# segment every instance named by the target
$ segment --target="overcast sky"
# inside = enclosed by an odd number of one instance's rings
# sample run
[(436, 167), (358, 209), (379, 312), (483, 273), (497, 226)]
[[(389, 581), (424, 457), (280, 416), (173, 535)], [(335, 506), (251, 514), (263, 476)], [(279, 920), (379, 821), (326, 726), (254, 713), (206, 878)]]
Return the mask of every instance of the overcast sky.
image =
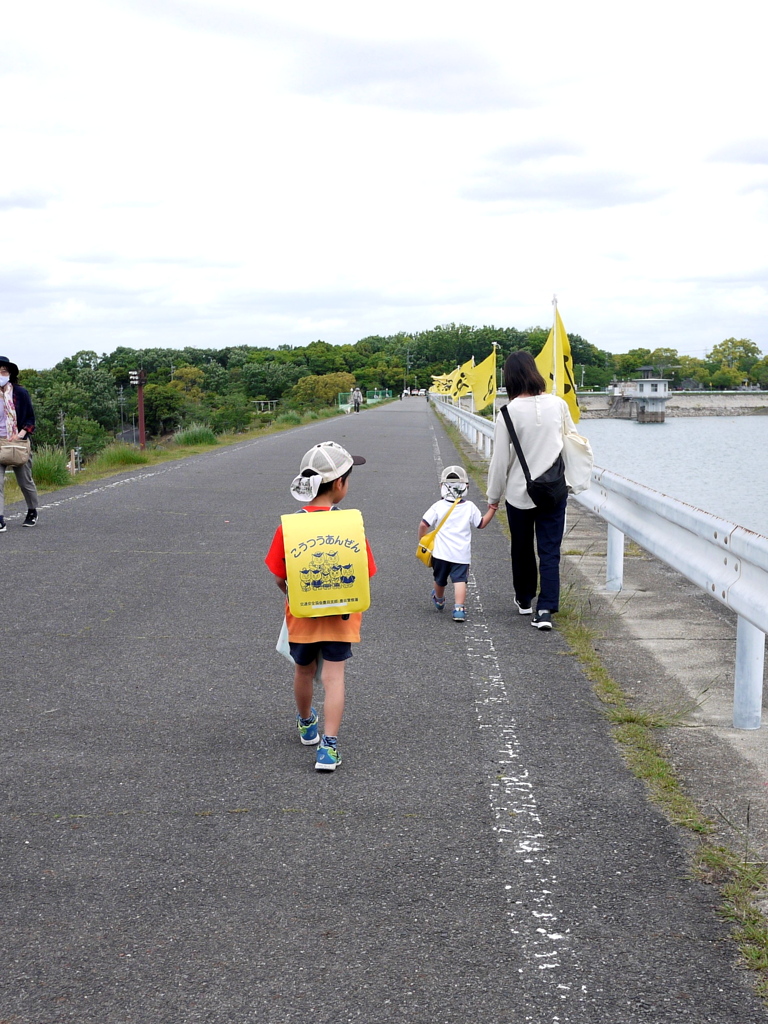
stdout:
[(697, 357), (726, 337), (747, 337), (768, 353), (768, 117), (763, 5), (755, 0), (649, 0), (640, 6), (593, 0), (472, 0), (391, 0), (378, 5), (339, 0), (30, 0), (4, 5), (0, 61), (0, 351), (25, 367), (45, 368), (83, 348), (107, 353), (119, 345), (150, 347), (353, 343), (366, 335), (421, 331), (446, 322), (519, 327), (550, 324), (555, 293), (565, 328), (612, 352), (665, 345)]

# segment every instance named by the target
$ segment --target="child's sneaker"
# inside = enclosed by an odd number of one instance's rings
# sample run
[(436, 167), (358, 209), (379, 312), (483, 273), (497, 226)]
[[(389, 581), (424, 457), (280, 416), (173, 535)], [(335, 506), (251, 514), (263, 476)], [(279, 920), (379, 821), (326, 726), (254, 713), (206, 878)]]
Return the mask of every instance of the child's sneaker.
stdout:
[(433, 590), (431, 596), (434, 605), (438, 612), (442, 612), (445, 607), (445, 598), (441, 599), (438, 598), (434, 589)]
[(453, 620), (459, 622), (463, 622), (466, 620), (465, 607), (464, 605), (456, 605), (453, 611)]
[(311, 707), (311, 714), (309, 719), (303, 719), (297, 713), (297, 727), (299, 734), (302, 745), (314, 745), (319, 743), (319, 739), (318, 724), (319, 720), (315, 709)]
[(338, 749), (336, 738), (323, 735), (322, 741), (318, 747), (316, 760), (315, 769), (319, 771), (334, 771), (341, 762), (341, 758)]

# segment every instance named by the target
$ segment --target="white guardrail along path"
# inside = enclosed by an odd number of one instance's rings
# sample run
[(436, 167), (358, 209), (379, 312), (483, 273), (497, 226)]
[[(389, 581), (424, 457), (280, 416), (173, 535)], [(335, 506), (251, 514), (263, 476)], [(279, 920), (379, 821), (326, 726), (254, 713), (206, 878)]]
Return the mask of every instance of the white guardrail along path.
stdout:
[[(573, 498), (608, 524), (608, 538), (606, 590), (622, 590), (624, 537), (628, 536), (647, 552), (671, 566), (738, 616), (733, 725), (738, 729), (760, 728), (765, 647), (765, 636), (768, 631), (768, 538), (604, 469), (594, 467), (590, 488)], [(492, 452), (494, 424), (433, 395), (434, 407), (458, 428), (464, 437), (488, 459)]]

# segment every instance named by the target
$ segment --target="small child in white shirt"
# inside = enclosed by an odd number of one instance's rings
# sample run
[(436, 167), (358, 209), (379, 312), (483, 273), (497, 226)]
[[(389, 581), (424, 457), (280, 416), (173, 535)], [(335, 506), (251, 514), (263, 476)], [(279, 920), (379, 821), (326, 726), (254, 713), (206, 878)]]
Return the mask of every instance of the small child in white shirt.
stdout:
[(433, 573), (435, 585), (430, 598), (438, 612), (443, 612), (445, 605), (445, 590), (449, 579), (453, 582), (455, 603), (452, 620), (459, 622), (466, 621), (465, 601), (469, 566), (471, 561), (471, 530), (473, 526), (482, 529), (491, 521), (496, 511), (496, 506), (490, 506), (484, 516), (474, 503), (463, 498), (468, 488), (469, 478), (463, 467), (454, 465), (445, 468), (441, 476), (441, 499), (433, 504), (425, 513), (419, 525), (419, 539), (435, 528), (457, 499), (460, 499), (436, 535), (433, 550)]

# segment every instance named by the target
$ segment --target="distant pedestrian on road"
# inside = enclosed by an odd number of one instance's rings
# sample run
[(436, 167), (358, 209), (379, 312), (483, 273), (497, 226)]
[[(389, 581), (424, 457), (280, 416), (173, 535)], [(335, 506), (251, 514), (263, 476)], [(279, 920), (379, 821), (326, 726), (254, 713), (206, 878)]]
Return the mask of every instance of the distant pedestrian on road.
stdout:
[[(27, 444), (31, 444), (29, 439), (35, 428), (35, 418), (32, 404), (28, 391), (18, 384), (19, 367), (4, 356), (0, 356), (0, 438), (11, 440), (27, 440)], [(21, 492), (27, 503), (27, 515), (22, 525), (26, 527), (36, 526), (38, 516), (38, 496), (31, 469), (32, 461), (31, 457), (22, 465), (16, 465), (12, 467)], [(0, 465), (2, 476), (0, 483), (0, 532), (5, 532), (7, 528), (4, 517), (4, 495), (5, 465)]]
[[(525, 474), (512, 443), (505, 420), (501, 412), (496, 419), (493, 453), (489, 468), (487, 494), (490, 507), (497, 507), (504, 499), (511, 535), (511, 553), (514, 600), (520, 615), (532, 615), (531, 625), (541, 630), (552, 630), (552, 616), (559, 608), (561, 542), (564, 530), (567, 493), (549, 510), (538, 508), (528, 494)], [(506, 409), (515, 430), (532, 479), (536, 479), (555, 463), (563, 448), (563, 434), (576, 431), (567, 404), (556, 395), (545, 393), (546, 384), (529, 352), (519, 351), (510, 354), (504, 366), (504, 380), (509, 399)], [(531, 604), (536, 596), (538, 576), (540, 583), (535, 613)], [(538, 571), (534, 547), (534, 537), (539, 560)]]
[(361, 391), (359, 387), (355, 387), (352, 393), (352, 399), (354, 411), (355, 413), (359, 413), (361, 404), (363, 400), (363, 396)]
[[(286, 601), (286, 620), (291, 657), (295, 663), (294, 689), (297, 711), (296, 723), (301, 744), (318, 746), (315, 767), (318, 771), (333, 771), (341, 761), (338, 746), (338, 738), (345, 702), (345, 661), (352, 657), (351, 644), (360, 642), (362, 612), (316, 617), (294, 617)], [(352, 467), (366, 463), (364, 458), (350, 455), (344, 448), (334, 442), (324, 442), (311, 448), (302, 459), (300, 472), (291, 485), (291, 493), (298, 501), (308, 501), (301, 511), (311, 513), (333, 511), (347, 495)], [(282, 523), (277, 529), (265, 561), (282, 592), (287, 595), (287, 571)], [(319, 731), (319, 716), (312, 705), (314, 681), (319, 657), (322, 657), (322, 683), (324, 691), (324, 730), (321, 738)], [(376, 564), (366, 539), (368, 573), (371, 578), (376, 572)]]
[(473, 526), (482, 529), (492, 520), (498, 507), (492, 507), (483, 515), (475, 504), (465, 498), (468, 488), (469, 479), (464, 467), (455, 465), (445, 468), (441, 476), (441, 499), (433, 504), (425, 513), (419, 525), (418, 538), (433, 530), (443, 520), (443, 524), (435, 538), (432, 569), (435, 584), (430, 597), (437, 611), (442, 612), (445, 607), (445, 592), (449, 579), (453, 582), (455, 603), (452, 615), (454, 621), (462, 622), (466, 620), (466, 595), (468, 575), (471, 559), (471, 530)]

